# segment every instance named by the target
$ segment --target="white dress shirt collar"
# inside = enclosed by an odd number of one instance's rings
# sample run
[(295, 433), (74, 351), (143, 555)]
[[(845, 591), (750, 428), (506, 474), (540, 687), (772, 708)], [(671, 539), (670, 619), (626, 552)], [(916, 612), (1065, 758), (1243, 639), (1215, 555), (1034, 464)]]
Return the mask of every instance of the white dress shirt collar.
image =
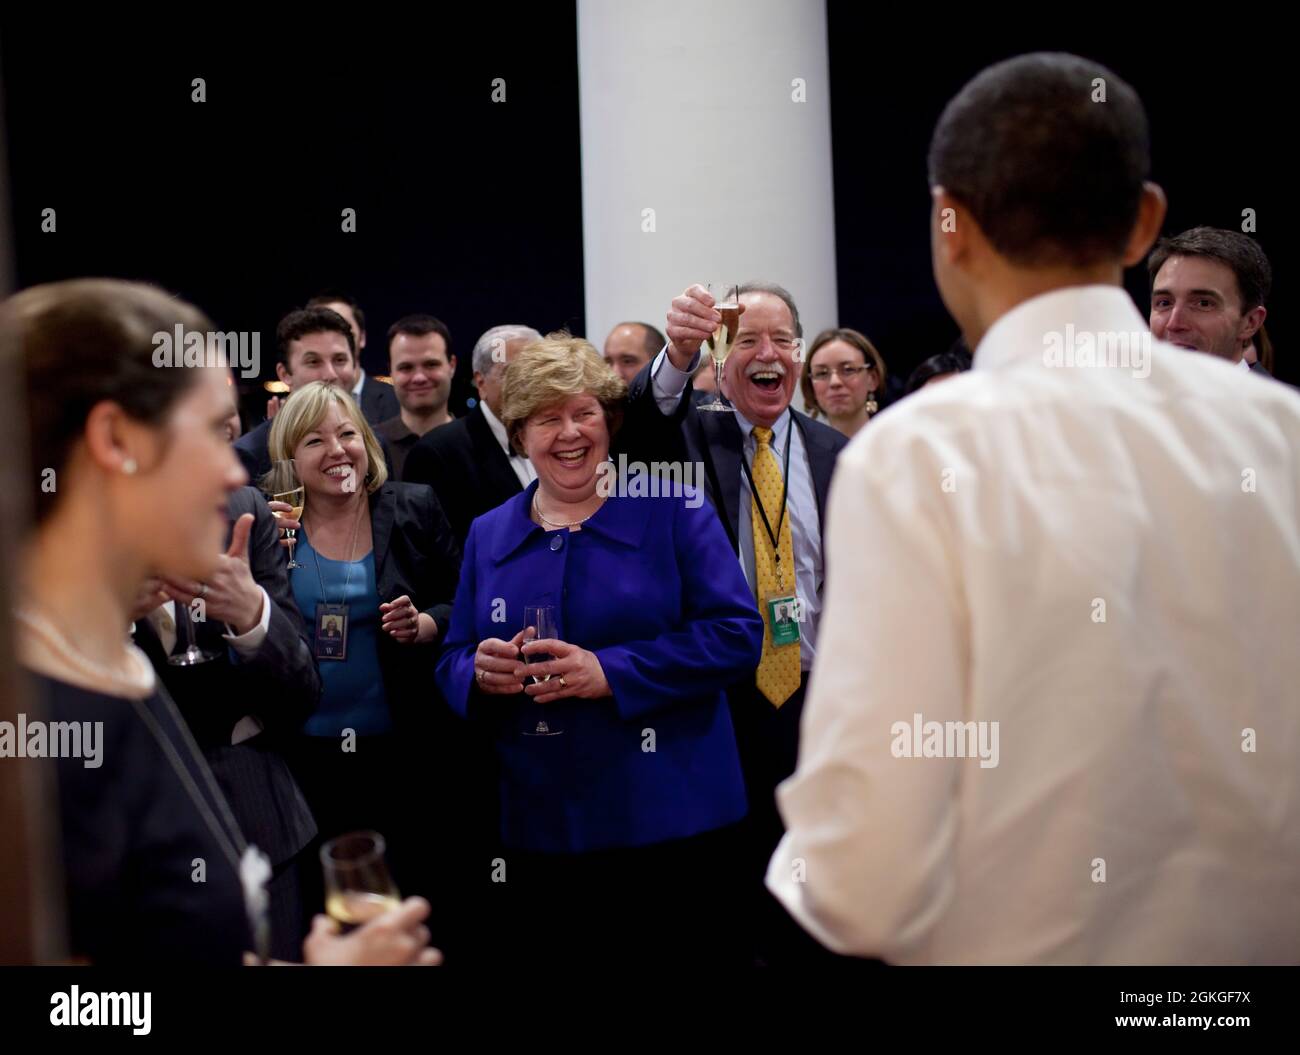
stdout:
[(360, 400), (361, 396), (361, 392), (366, 379), (366, 373), (363, 368), (359, 368), (356, 382), (351, 390), (351, 394), (355, 400)]
[(485, 400), (480, 400), (479, 405), (490, 429), (505, 453), (508, 457), (512, 455), (505, 426), (492, 411), (490, 407)]
[(536, 477), (536, 471), (529, 459), (522, 455), (515, 454), (509, 443), (506, 428), (491, 410), (485, 400), (479, 400), (479, 405), (489, 428), (509, 460), (511, 468), (519, 479), (522, 486), (526, 488)]
[(976, 370), (1005, 368), (1014, 365), (1043, 364), (1048, 334), (1060, 333), (1068, 322), (1085, 330), (1093, 320), (1104, 319), (1108, 328), (1127, 332), (1148, 333), (1150, 328), (1122, 286), (1089, 285), (1060, 288), (1030, 298), (1005, 313), (990, 326), (975, 349), (972, 368)]
[[(788, 406), (772, 427), (772, 448), (777, 451), (783, 451), (786, 438), (793, 421), (793, 414)], [(751, 438), (755, 425), (746, 418), (738, 409), (735, 413), (735, 418), (741, 430), (744, 444), (746, 451), (751, 447)]]

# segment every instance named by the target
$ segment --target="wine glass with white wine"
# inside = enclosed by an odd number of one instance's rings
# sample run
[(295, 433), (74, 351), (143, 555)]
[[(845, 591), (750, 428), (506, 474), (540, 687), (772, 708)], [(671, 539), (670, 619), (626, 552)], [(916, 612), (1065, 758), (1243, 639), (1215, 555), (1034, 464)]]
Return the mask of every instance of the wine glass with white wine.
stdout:
[[(535, 640), (555, 640), (558, 636), (556, 610), (552, 605), (526, 605), (524, 610), (525, 628), (525, 643)], [(522, 733), (526, 736), (554, 736), (563, 733), (563, 728), (557, 719), (553, 708), (529, 700), (524, 706)], [(555, 656), (542, 652), (525, 653), (527, 665), (538, 664), (552, 661)], [(528, 678), (534, 683), (550, 681), (551, 674)]]
[(385, 856), (386, 845), (382, 835), (373, 831), (358, 831), (342, 835), (325, 843), (320, 851), (325, 883), (325, 906), (327, 915), (338, 923), (345, 934), (389, 910), (400, 907), (400, 895), (386, 865)]
[[(295, 463), (291, 460), (280, 460), (272, 463), (271, 471), (262, 480), (262, 490), (271, 500), (287, 504), (292, 508), (288, 514), (273, 510), (274, 517), (280, 518), (287, 515), (300, 523), (305, 503), (305, 489), (297, 473)], [(296, 544), (296, 530), (285, 529), (289, 550), (289, 561), (287, 568), (291, 570), (302, 566), (294, 558), (294, 548)]]
[(712, 338), (705, 341), (705, 346), (714, 364), (716, 384), (715, 398), (712, 402), (698, 406), (698, 410), (709, 412), (734, 412), (734, 408), (723, 402), (721, 397), (723, 366), (733, 347), (739, 326), (740, 309), (737, 284), (711, 283), (706, 287), (715, 300), (715, 308), (723, 317)]

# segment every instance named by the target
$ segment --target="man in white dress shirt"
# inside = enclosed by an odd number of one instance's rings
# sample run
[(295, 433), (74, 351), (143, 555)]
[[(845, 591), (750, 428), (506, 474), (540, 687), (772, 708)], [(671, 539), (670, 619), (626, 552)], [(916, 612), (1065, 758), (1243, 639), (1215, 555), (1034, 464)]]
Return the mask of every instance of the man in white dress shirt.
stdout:
[(1135, 92), (1109, 70), (1075, 56), (1038, 54), (991, 66), (965, 87), (943, 112), (931, 143), (932, 243), (937, 286), (974, 353), (974, 370), (919, 392), (886, 411), (843, 452), (831, 491), (827, 592), (796, 772), (778, 791), (788, 832), (770, 863), (767, 883), (799, 922), (830, 949), (900, 963), (1238, 963), (1300, 960), (1300, 648), (1300, 397), (1210, 355), (1192, 356), (1154, 340), (1121, 284), (1123, 269), (1144, 259), (1166, 211), (1161, 190), (1148, 182), (1147, 119)]

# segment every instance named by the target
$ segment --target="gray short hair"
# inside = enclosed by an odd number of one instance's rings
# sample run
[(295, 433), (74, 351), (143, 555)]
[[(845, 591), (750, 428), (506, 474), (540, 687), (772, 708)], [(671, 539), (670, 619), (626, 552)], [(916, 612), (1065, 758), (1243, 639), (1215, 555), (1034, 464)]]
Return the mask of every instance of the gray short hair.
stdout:
[(504, 350), (505, 343), (511, 340), (522, 338), (533, 340), (541, 340), (541, 334), (533, 328), (520, 324), (503, 324), (491, 328), (479, 338), (473, 349), (471, 363), (473, 372), (487, 375), (498, 360), (494, 359), (494, 352), (499, 345)]
[(759, 281), (750, 281), (738, 286), (738, 296), (750, 293), (763, 293), (773, 295), (785, 303), (791, 314), (796, 337), (802, 337), (802, 329), (798, 309), (791, 293), (783, 287), (775, 283)]

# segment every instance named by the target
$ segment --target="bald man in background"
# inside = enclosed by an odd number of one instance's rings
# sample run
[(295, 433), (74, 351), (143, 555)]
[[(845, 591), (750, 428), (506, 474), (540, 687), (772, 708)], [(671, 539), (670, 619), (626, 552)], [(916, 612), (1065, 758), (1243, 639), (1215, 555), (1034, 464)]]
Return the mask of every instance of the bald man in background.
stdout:
[(656, 328), (644, 322), (624, 322), (615, 326), (606, 338), (603, 353), (604, 359), (626, 383), (630, 383), (639, 372), (666, 344), (665, 336)]

